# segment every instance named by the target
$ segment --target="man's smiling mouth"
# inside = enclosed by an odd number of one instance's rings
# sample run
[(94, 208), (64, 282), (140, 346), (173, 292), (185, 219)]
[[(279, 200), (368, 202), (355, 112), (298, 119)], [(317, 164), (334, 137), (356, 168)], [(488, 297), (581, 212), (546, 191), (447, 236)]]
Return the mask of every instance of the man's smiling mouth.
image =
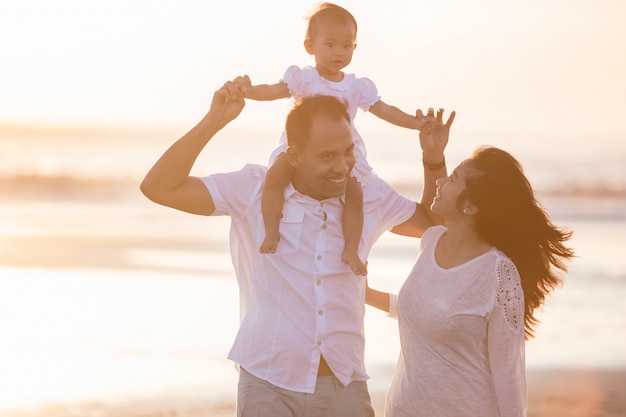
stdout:
[(337, 185), (341, 185), (341, 184), (345, 183), (346, 179), (346, 177), (344, 176), (337, 178), (329, 178), (328, 181), (332, 183)]

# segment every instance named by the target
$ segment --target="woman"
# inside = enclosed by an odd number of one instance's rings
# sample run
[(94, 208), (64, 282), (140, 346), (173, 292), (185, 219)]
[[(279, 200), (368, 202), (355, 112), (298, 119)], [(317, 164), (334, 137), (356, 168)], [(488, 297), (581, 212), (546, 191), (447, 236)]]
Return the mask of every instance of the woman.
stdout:
[(524, 349), (525, 339), (532, 337), (538, 321), (534, 314), (549, 293), (563, 281), (559, 272), (566, 272), (565, 261), (573, 257), (573, 251), (564, 245), (572, 233), (555, 227), (538, 202), (520, 164), (507, 152), (491, 147), (484, 147), (477, 150), (448, 176), (437, 181), (437, 193), (431, 206), (432, 211), (443, 218), (445, 226), (431, 226), (422, 236), (419, 258), (397, 297), (368, 288), (365, 302), (398, 318), (401, 347), (401, 353), (387, 398), (386, 417), (421, 416), (468, 416), (495, 417), (524, 416), (527, 410)]

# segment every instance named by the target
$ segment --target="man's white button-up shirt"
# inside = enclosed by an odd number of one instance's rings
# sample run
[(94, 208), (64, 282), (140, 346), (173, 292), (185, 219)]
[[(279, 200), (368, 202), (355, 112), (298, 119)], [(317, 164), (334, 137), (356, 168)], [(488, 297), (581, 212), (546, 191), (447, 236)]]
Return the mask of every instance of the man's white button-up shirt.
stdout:
[[(364, 363), (364, 334), (363, 330), (365, 278), (356, 276), (340, 259), (344, 244), (341, 219), (343, 204), (339, 197), (320, 201), (298, 193), (291, 185), (285, 190), (285, 202), (280, 225), (280, 239), (276, 254), (259, 254), (259, 248), (265, 234), (261, 210), (262, 189), (267, 167), (247, 164), (241, 171), (218, 174), (202, 178), (212, 196), (216, 209), (213, 215), (229, 215), (231, 219), (230, 244), (231, 254), (240, 290), (240, 327), (228, 357), (252, 374), (277, 386), (294, 391), (310, 393), (314, 392), (321, 355), (342, 384), (367, 379)], [(373, 244), (383, 232), (413, 216), (417, 204), (400, 195), (372, 173), (364, 185), (364, 225), (359, 254), (365, 261)]]

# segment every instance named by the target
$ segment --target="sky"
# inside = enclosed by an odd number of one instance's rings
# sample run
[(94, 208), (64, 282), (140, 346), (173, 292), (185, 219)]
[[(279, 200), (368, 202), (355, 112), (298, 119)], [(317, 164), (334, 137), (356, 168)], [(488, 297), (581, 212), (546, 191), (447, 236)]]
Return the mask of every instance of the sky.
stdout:
[[(207, 111), (213, 91), (238, 74), (249, 74), (254, 84), (278, 82), (287, 66), (314, 64), (302, 46), (306, 14), (314, 2), (286, 0), (173, 1), (157, 0), (110, 0), (103, 2), (76, 0), (25, 0), (1, 3), (0, 9), (0, 124), (141, 126), (146, 127), (191, 127)], [(350, 0), (336, 2), (353, 12), (360, 26), (353, 63), (345, 70), (374, 80), (384, 101), (413, 114), (416, 108), (439, 107), (458, 112), (457, 122), (469, 129), (514, 129), (518, 131), (603, 134), (623, 139), (626, 129), (622, 122), (626, 107), (626, 2), (619, 0), (528, 0), (388, 1)], [(287, 102), (269, 103), (249, 103), (238, 126), (252, 129), (283, 122)], [(358, 116), (365, 124), (380, 125), (373, 115)]]

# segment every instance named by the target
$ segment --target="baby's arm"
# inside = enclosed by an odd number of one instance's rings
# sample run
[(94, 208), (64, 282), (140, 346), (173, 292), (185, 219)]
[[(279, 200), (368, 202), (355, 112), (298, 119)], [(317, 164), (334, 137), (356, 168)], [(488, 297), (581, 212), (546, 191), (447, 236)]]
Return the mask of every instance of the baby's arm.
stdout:
[(396, 107), (387, 104), (381, 100), (379, 100), (369, 108), (369, 112), (382, 119), (392, 124), (402, 127), (411, 129), (420, 130), (428, 121), (426, 117), (418, 117), (408, 114)]
[(291, 97), (287, 84), (282, 81), (274, 84), (267, 84), (251, 85), (247, 90), (245, 97), (252, 100), (261, 101), (268, 101)]

